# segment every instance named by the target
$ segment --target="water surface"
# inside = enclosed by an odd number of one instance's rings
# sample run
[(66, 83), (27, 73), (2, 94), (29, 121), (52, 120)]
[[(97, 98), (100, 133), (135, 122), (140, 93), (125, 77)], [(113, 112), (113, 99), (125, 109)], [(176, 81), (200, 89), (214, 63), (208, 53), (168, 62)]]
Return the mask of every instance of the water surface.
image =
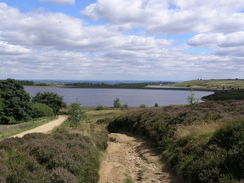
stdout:
[[(187, 96), (191, 95), (192, 91), (172, 90), (165, 90), (143, 89), (107, 89), (85, 88), (53, 88), (37, 87), (39, 88), (31, 87), (25, 87), (25, 90), (32, 96), (36, 95), (39, 92), (54, 92), (62, 96), (63, 96), (64, 100), (68, 105), (74, 102), (78, 103), (84, 106), (95, 106), (99, 105), (112, 106), (114, 98), (119, 98), (122, 104), (127, 104), (132, 107), (133, 106), (138, 106), (144, 104), (148, 106), (152, 106), (156, 103), (161, 106), (165, 106), (173, 104), (187, 104)], [(212, 92), (204, 91), (194, 91), (195, 97), (200, 98), (204, 96), (212, 94)]]

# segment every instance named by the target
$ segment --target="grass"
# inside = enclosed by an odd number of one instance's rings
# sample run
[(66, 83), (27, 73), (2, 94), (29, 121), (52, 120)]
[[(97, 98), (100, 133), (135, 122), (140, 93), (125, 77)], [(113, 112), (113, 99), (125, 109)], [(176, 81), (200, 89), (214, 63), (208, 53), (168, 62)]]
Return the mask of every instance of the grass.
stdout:
[(187, 87), (203, 89), (207, 88), (216, 89), (222, 89), (226, 90), (237, 89), (244, 89), (244, 79), (234, 80), (229, 80), (225, 79), (227, 80), (194, 80), (178, 83), (174, 84), (174, 86), (181, 87)]
[(175, 136), (178, 138), (182, 138), (187, 136), (191, 134), (203, 134), (211, 132), (215, 132), (217, 130), (221, 128), (225, 125), (225, 122), (220, 121), (218, 122), (213, 121), (215, 122), (209, 122), (197, 124), (187, 125), (177, 125), (176, 130)]
[(127, 174), (125, 174), (125, 178), (124, 181), (123, 179), (124, 183), (134, 183), (134, 182), (131, 176)]
[(14, 125), (0, 125), (0, 140), (10, 137), (25, 131), (30, 130), (39, 126), (47, 123), (56, 118), (54, 117), (45, 118), (47, 117), (43, 118), (39, 118), (34, 120), (35, 121), (27, 122), (23, 123)]
[(147, 137), (149, 139), (161, 150), (163, 157), (173, 171), (184, 178), (186, 182), (195, 183), (237, 183), (244, 178), (244, 109), (244, 101), (234, 101), (218, 102), (208, 101), (204, 103), (195, 104), (194, 108), (190, 106), (173, 106), (154, 108), (142, 109), (124, 114), (109, 121), (108, 128), (109, 132), (129, 132)]

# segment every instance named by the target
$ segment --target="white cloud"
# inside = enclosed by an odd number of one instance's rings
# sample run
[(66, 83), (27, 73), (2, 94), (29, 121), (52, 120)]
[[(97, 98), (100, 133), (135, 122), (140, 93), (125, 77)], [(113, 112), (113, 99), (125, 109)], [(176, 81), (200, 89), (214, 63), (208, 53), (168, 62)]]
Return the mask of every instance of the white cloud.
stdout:
[(11, 55), (22, 54), (29, 53), (30, 51), (30, 50), (24, 47), (17, 45), (12, 45), (6, 42), (0, 41), (0, 55)]
[(240, 32), (235, 32), (227, 34), (217, 33), (209, 33), (199, 34), (190, 39), (188, 43), (189, 45), (194, 47), (197, 46), (207, 46), (214, 50), (218, 55), (230, 56), (243, 57), (244, 57), (244, 31), (238, 31)]
[(135, 1), (127, 0), (97, 0), (97, 2), (86, 7), (81, 13), (89, 18), (96, 20), (101, 20), (106, 21), (112, 25), (121, 27), (122, 26), (131, 28), (136, 27), (143, 27), (147, 33), (155, 34), (179, 34), (191, 32), (206, 32), (210, 31), (223, 32), (228, 32), (237, 31), (244, 28), (244, 13), (240, 13), (240, 10), (244, 9), (244, 5), (243, 0), (227, 0), (223, 1), (215, 0), (207, 0), (203, 1), (195, 0), (143, 0), (133, 0)]
[[(117, 30), (114, 25), (123, 20), (123, 24), (117, 25), (124, 29), (132, 28), (136, 25), (141, 26), (145, 20), (149, 22), (158, 22), (160, 18), (155, 18), (157, 13), (155, 9), (167, 8), (167, 3), (157, 6), (157, 2), (161, 2), (160, 0), (146, 1), (142, 4), (138, 4), (139, 0), (135, 0), (129, 7), (128, 14), (130, 18), (126, 20), (126, 16), (117, 17), (115, 23), (110, 25), (98, 26), (87, 25), (83, 20), (60, 13), (35, 12), (23, 13), (18, 10), (3, 3), (0, 3), (0, 52), (1, 56), (0, 65), (0, 73), (8, 73), (10, 77), (36, 79), (60, 79), (64, 78), (69, 79), (144, 79), (189, 79), (206, 76), (210, 77), (232, 75), (235, 77), (243, 76), (243, 62), (240, 57), (235, 54), (223, 55), (220, 49), (220, 45), (223, 49), (233, 49), (233, 44), (237, 45), (242, 43), (238, 37), (242, 36), (242, 32), (234, 34), (216, 33), (206, 39), (207, 34), (201, 34), (191, 39), (192, 45), (186, 45), (174, 46), (175, 40), (164, 39), (151, 36), (135, 35), (130, 35), (124, 34)], [(215, 55), (208, 55), (186, 54), (183, 51), (196, 45), (202, 45), (204, 44), (209, 45), (217, 50)], [(141, 19), (141, 9), (140, 5), (143, 7), (151, 7), (146, 11), (153, 16)], [(189, 10), (180, 11), (183, 19), (187, 18), (192, 19), (192, 15)], [(169, 17), (165, 16), (165, 23), (169, 25)], [(187, 26), (178, 24), (180, 28), (187, 30)], [(137, 13), (133, 14), (131, 9), (135, 8)], [(177, 27), (170, 27), (177, 32)], [(228, 45), (226, 40), (232, 40)], [(154, 25), (149, 23), (149, 27)]]
[(150, 37), (129, 36), (121, 34), (122, 33), (112, 31), (103, 26), (85, 26), (80, 19), (74, 18), (61, 13), (46, 13), (34, 12), (25, 14), (21, 13), (16, 9), (10, 7), (5, 4), (0, 4), (0, 15), (4, 15), (0, 22), (2, 26), (2, 30), (0, 33), (0, 39), (15, 44), (31, 46), (39, 46), (51, 49), (71, 50), (82, 51), (105, 51), (108, 49), (125, 49), (144, 50), (159, 46), (163, 47), (171, 44), (173, 40), (157, 39)]
[(40, 0), (38, 1), (47, 2), (52, 2), (53, 3), (62, 5), (67, 4), (75, 4), (75, 0)]

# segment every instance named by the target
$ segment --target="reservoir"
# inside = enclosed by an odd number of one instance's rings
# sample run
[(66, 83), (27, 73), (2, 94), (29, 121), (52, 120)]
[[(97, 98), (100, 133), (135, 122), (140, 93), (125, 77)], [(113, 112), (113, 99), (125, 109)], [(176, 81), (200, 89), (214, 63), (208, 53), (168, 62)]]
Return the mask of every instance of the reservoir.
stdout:
[(209, 95), (213, 93), (208, 91), (196, 91), (174, 90), (165, 90), (143, 89), (115, 89), (81, 88), (56, 88), (34, 87), (25, 87), (25, 89), (31, 96), (35, 96), (39, 92), (54, 92), (63, 97), (64, 100), (68, 105), (75, 102), (83, 106), (98, 106), (96, 105), (112, 106), (115, 98), (119, 98), (122, 105), (123, 104), (127, 104), (131, 107), (135, 107), (144, 104), (147, 106), (152, 106), (156, 103), (161, 106), (165, 106), (175, 104), (188, 104), (187, 97), (194, 93), (196, 98), (202, 99), (201, 97)]

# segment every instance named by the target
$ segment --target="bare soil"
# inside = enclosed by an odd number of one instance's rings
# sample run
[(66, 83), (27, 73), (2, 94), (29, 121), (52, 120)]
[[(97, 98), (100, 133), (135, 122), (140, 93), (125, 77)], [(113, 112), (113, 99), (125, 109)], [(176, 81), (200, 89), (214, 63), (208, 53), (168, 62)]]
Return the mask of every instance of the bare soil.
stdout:
[(128, 183), (132, 182), (137, 183), (182, 183), (182, 181), (171, 174), (167, 169), (164, 163), (162, 163), (159, 152), (151, 147), (150, 143), (141, 138), (119, 133), (113, 133), (109, 135), (109, 139), (108, 146), (104, 161), (102, 163), (101, 168), (99, 173), (100, 177), (99, 183)]
[(23, 132), (13, 136), (11, 137), (17, 137), (22, 138), (24, 135), (32, 133), (47, 133), (51, 131), (55, 128), (61, 125), (67, 118), (67, 116), (61, 115), (57, 117), (59, 118), (57, 119), (52, 121), (46, 124), (42, 125), (30, 130), (26, 131)]

